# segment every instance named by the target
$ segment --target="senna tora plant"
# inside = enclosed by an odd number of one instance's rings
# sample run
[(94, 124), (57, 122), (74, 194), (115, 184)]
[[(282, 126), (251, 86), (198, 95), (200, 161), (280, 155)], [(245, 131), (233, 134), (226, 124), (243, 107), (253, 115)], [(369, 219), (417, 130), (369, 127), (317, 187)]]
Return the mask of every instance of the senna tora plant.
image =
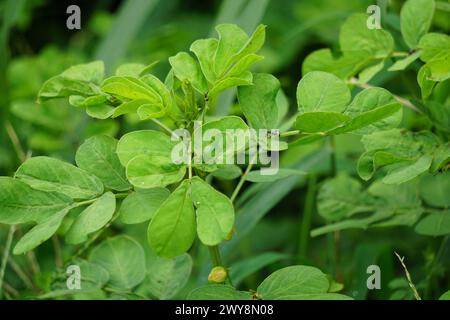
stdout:
[[(412, 225), (421, 217), (422, 212), (409, 182), (424, 174), (430, 179), (448, 180), (446, 173), (449, 159), (448, 124), (440, 111), (424, 111), (436, 125), (435, 131), (411, 132), (400, 129), (404, 107), (427, 110), (438, 104), (448, 105), (448, 35), (427, 34), (427, 30), (409, 30), (411, 24), (404, 22), (402, 32), (411, 51), (396, 53), (392, 36), (383, 29), (367, 29), (367, 15), (354, 15), (346, 21), (341, 30), (341, 57), (336, 57), (327, 49), (312, 53), (303, 63), (303, 76), (297, 86), (297, 111), (290, 119), (285, 118), (286, 102), (279, 80), (270, 74), (252, 72), (251, 66), (264, 58), (258, 54), (265, 41), (265, 25), (258, 26), (251, 36), (234, 24), (222, 24), (216, 27), (218, 38), (201, 39), (192, 43), (188, 52), (181, 52), (168, 58), (171, 68), (164, 80), (151, 74), (153, 65), (122, 64), (112, 76), (106, 76), (102, 61), (75, 65), (46, 81), (38, 94), (38, 101), (43, 104), (50, 100), (66, 98), (73, 107), (83, 109), (88, 116), (99, 119), (132, 117), (153, 128), (129, 132), (118, 139), (103, 135), (93, 136), (80, 145), (75, 155), (75, 165), (55, 158), (40, 156), (27, 159), (11, 177), (0, 177), (0, 224), (34, 226), (14, 245), (13, 254), (20, 255), (34, 249), (57, 233), (74, 248), (65, 265), (80, 268), (81, 285), (71, 288), (60, 275), (54, 277), (51, 289), (40, 297), (49, 298), (70, 295), (99, 298), (123, 296), (166, 299), (174, 296), (185, 284), (192, 265), (189, 252), (196, 243), (208, 247), (212, 268), (203, 285), (188, 293), (188, 299), (352, 299), (340, 292), (343, 286), (313, 266), (295, 265), (277, 270), (250, 291), (236, 290), (219, 247), (240, 232), (235, 226), (235, 202), (245, 182), (271, 182), (293, 175), (303, 175), (308, 173), (288, 168), (278, 168), (277, 155), (287, 149), (323, 140), (333, 143), (336, 135), (353, 134), (361, 137), (365, 150), (358, 163), (357, 171), (362, 179), (369, 180), (383, 172), (382, 181), (377, 181), (366, 191), (361, 190), (359, 182), (345, 175), (336, 175), (324, 184), (319, 193), (319, 212), (329, 223), (311, 233), (316, 235), (352, 227), (365, 228), (382, 222), (385, 226)], [(391, 59), (403, 57), (391, 67), (396, 73), (420, 57), (425, 63), (418, 75), (423, 104), (418, 106), (381, 88), (369, 86), (367, 82)], [(116, 226), (147, 223), (148, 246), (144, 247), (126, 234), (100, 240), (105, 230)], [(225, 90), (236, 90), (239, 115), (216, 117), (214, 111)], [(226, 193), (213, 183), (218, 179), (234, 180), (232, 192)], [(373, 210), (375, 215), (362, 219), (346, 220), (354, 214)], [(155, 255), (159, 265), (150, 272), (146, 255)], [(168, 267), (176, 270), (170, 278), (158, 279)], [(428, 45), (427, 37), (439, 38), (443, 46)], [(412, 13), (402, 13), (402, 21), (411, 19)], [(436, 226), (428, 220), (420, 230)], [(364, 89), (352, 96), (358, 86)], [(264, 171), (269, 166), (276, 170)], [(212, 133), (208, 138), (201, 134)]]

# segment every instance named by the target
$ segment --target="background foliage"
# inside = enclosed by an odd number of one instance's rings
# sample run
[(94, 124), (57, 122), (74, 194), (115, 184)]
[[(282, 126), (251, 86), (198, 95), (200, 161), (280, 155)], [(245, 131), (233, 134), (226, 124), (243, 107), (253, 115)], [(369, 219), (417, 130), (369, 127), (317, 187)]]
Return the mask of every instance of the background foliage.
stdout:
[[(437, 299), (450, 288), (449, 154), (450, 111), (449, 88), (449, 55), (450, 5), (448, 1), (415, 0), (404, 6), (404, 0), (381, 1), (383, 31), (371, 42), (372, 33), (356, 32), (366, 20), (365, 10), (374, 1), (272, 0), (181, 1), (177, 0), (80, 1), (82, 25), (80, 32), (65, 28), (65, 1), (27, 0), (8, 0), (0, 3), (1, 26), (0, 41), (0, 109), (3, 128), (0, 133), (0, 175), (15, 176), (35, 187), (65, 193), (51, 198), (74, 217), (79, 214), (77, 225), (65, 226), (62, 216), (53, 216), (48, 226), (58, 232), (36, 249), (24, 235), (33, 224), (23, 224), (14, 228), (0, 223), (0, 251), (3, 256), (10, 240), (14, 251), (4, 268), (2, 298), (102, 299), (107, 298), (145, 299), (200, 298), (221, 296), (229, 298), (250, 298), (244, 291), (252, 288), (261, 299), (288, 298), (292, 293), (283, 291), (287, 284), (302, 278), (306, 284), (297, 289), (295, 299), (314, 293), (319, 298), (340, 298), (342, 293), (355, 299), (415, 299), (395, 251), (402, 255), (421, 298)], [(62, 191), (32, 178), (59, 165), (49, 158), (40, 158), (39, 166), (22, 162), (31, 157), (52, 157), (72, 163), (89, 172), (101, 172), (104, 168), (92, 165), (88, 159), (96, 149), (103, 155), (116, 148), (116, 139), (133, 130), (158, 128), (153, 122), (140, 120), (137, 114), (103, 120), (90, 117), (80, 108), (73, 108), (67, 99), (53, 99), (37, 104), (37, 94), (46, 80), (58, 75), (72, 65), (99, 60), (104, 61), (106, 75), (113, 75), (117, 67), (127, 62), (149, 65), (158, 60), (150, 72), (163, 81), (175, 62), (168, 60), (198, 39), (217, 36), (213, 28), (220, 23), (235, 23), (250, 35), (260, 23), (267, 25), (265, 43), (259, 53), (265, 59), (252, 66), (252, 72), (273, 74), (280, 82), (283, 94), (277, 96), (278, 113), (269, 124), (252, 113), (253, 96), (252, 90), (246, 87), (223, 91), (210, 112), (211, 116), (237, 115), (246, 117), (254, 128), (281, 125), (281, 130), (295, 129), (308, 133), (307, 139), (289, 137), (289, 149), (282, 152), (281, 167), (291, 169), (278, 181), (262, 181), (250, 174), (235, 202), (236, 234), (220, 248), (236, 290), (226, 285), (211, 285), (204, 289), (211, 266), (208, 250), (197, 240), (188, 253), (166, 258), (158, 257), (147, 244), (147, 222), (169, 193), (163, 188), (132, 193), (144, 207), (135, 208), (132, 200), (120, 200), (117, 208), (112, 192), (106, 192), (84, 212), (69, 198), (86, 199), (103, 193), (103, 186), (120, 193), (130, 188), (129, 182), (121, 177), (97, 176), (90, 180), (72, 167), (65, 168), (79, 188)], [(66, 289), (65, 265), (69, 262), (81, 265), (83, 291), (74, 294)], [(368, 290), (366, 267), (372, 264), (380, 265), (382, 273), (380, 290)], [(218, 190), (230, 197), (237, 182), (216, 175), (211, 179)], [(314, 96), (324, 90), (319, 84), (331, 83), (333, 90), (318, 108)], [(386, 108), (356, 121), (348, 121), (381, 105)], [(97, 213), (96, 226), (81, 217)], [(221, 176), (238, 178), (239, 172), (223, 172)], [(117, 171), (122, 170), (119, 160), (109, 159)], [(0, 186), (5, 188), (9, 178), (0, 178)], [(8, 200), (4, 193), (0, 196), (3, 206)], [(358, 121), (368, 121), (371, 126), (360, 126)], [(119, 217), (112, 223), (107, 223), (115, 215)], [(292, 174), (304, 170), (308, 175)], [(373, 121), (378, 115), (383, 121)]]

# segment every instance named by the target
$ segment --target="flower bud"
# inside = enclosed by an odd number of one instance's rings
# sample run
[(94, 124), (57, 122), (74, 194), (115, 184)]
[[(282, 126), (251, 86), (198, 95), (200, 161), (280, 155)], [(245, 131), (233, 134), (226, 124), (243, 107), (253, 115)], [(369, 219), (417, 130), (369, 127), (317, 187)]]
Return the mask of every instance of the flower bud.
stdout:
[(227, 271), (224, 267), (220, 266), (215, 266), (217, 267), (212, 268), (208, 276), (208, 282), (213, 283), (223, 283), (227, 279), (227, 275), (228, 275)]

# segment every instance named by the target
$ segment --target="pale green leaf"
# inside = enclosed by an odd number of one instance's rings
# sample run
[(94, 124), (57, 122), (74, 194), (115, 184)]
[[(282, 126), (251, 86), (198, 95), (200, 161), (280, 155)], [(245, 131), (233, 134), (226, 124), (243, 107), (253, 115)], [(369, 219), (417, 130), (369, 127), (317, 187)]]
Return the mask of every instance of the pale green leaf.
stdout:
[(203, 94), (208, 90), (207, 83), (199, 64), (192, 56), (185, 52), (181, 52), (176, 55), (169, 58), (169, 62), (172, 67), (174, 71), (174, 75), (181, 81), (186, 81), (190, 82), (197, 91)]
[(216, 284), (209, 284), (204, 286), (196, 288), (190, 292), (187, 298), (189, 300), (250, 300), (251, 296), (249, 292), (239, 291), (234, 288), (234, 287), (226, 285)]
[(191, 273), (193, 263), (191, 257), (186, 253), (171, 259), (160, 257), (153, 255), (147, 260), (147, 276), (139, 290), (146, 292), (148, 292), (153, 296), (161, 300), (171, 299), (185, 286)]
[(78, 244), (87, 240), (89, 235), (105, 226), (112, 218), (116, 208), (116, 202), (114, 194), (110, 192), (107, 192), (100, 197), (76, 217), (68, 232), (66, 233), (65, 238), (68, 243), (73, 244)]
[(200, 240), (206, 245), (212, 246), (218, 244), (227, 238), (234, 225), (234, 208), (229, 198), (216, 190), (207, 183), (198, 177), (193, 177), (191, 181), (192, 195), (192, 200), (196, 208), (197, 220), (197, 233)]
[(116, 153), (117, 140), (111, 137), (104, 135), (96, 135), (86, 140), (78, 149), (75, 158), (77, 166), (95, 175), (101, 179), (105, 187), (119, 191), (124, 191), (130, 189), (130, 185), (126, 179), (124, 166), (123, 168)]
[(407, 0), (401, 10), (400, 15), (401, 33), (407, 45), (411, 48), (416, 48), (422, 36), (426, 34), (430, 28), (434, 13), (435, 5), (435, 0)]
[(316, 111), (318, 112), (309, 112), (303, 113), (298, 115), (292, 128), (301, 131), (305, 133), (317, 133), (330, 131), (330, 130), (341, 127), (352, 119), (349, 116), (336, 112)]
[(168, 190), (164, 188), (154, 188), (152, 189), (139, 189), (127, 196), (123, 201), (120, 208), (120, 220), (126, 224), (135, 224), (144, 222), (150, 220), (156, 211), (167, 198), (170, 194)]
[(251, 127), (258, 129), (272, 129), (276, 128), (278, 121), (278, 107), (276, 102), (276, 98), (280, 88), (280, 83), (275, 77), (269, 74), (257, 74), (259, 73), (253, 75), (253, 85), (247, 86), (242, 86), (238, 88), (238, 97), (240, 106)]
[(446, 210), (440, 213), (436, 212), (429, 214), (419, 221), (415, 227), (415, 230), (418, 234), (430, 236), (442, 236), (450, 234), (450, 210)]
[(122, 165), (126, 166), (131, 159), (137, 156), (144, 155), (152, 155), (165, 157), (170, 159), (172, 150), (176, 144), (167, 134), (158, 131), (150, 130), (143, 130), (139, 131), (133, 131), (122, 136), (118, 143), (116, 152)]
[(65, 194), (74, 199), (88, 199), (93, 198), (103, 193), (103, 185), (100, 179), (93, 175), (69, 163), (49, 157), (40, 156), (31, 158), (23, 163), (16, 171), (15, 176), (24, 182), (28, 184), (33, 188), (45, 191), (56, 191)]
[(33, 249), (41, 244), (50, 238), (57, 231), (61, 224), (64, 217), (69, 211), (70, 207), (67, 207), (56, 213), (48, 219), (43, 222), (36, 225), (20, 239), (14, 248), (12, 252), (16, 255), (24, 253)]
[(65, 195), (57, 192), (46, 192), (34, 189), (19, 180), (8, 177), (0, 177), (0, 223), (11, 224), (17, 224), (32, 221), (39, 223), (47, 220), (58, 212), (70, 206), (74, 201)]
[(109, 273), (110, 277), (108, 284), (113, 287), (123, 289), (131, 289), (143, 281), (145, 277), (145, 272), (146, 268), (145, 263), (145, 257), (144, 250), (138, 242), (128, 236), (120, 235), (106, 240), (102, 242), (93, 249), (89, 257), (89, 261), (99, 265), (102, 267)]
[(180, 164), (176, 164), (169, 158), (161, 156), (144, 154), (145, 155), (140, 155), (133, 158), (127, 163), (126, 172), (127, 179), (135, 186), (141, 188), (146, 189), (158, 187), (163, 187), (180, 181), (184, 177), (186, 170), (186, 165)]
[(193, 204), (191, 198), (191, 193), (189, 181), (185, 180), (180, 185), (163, 203), (155, 213), (149, 225), (147, 234), (150, 245), (158, 255), (170, 258), (177, 256), (185, 252), (191, 247), (196, 235), (195, 228), (195, 214)]
[(342, 112), (350, 101), (351, 97), (350, 92), (346, 83), (332, 74), (320, 71), (314, 71), (305, 75), (300, 81), (297, 88), (297, 101), (300, 112), (304, 113), (306, 112), (323, 111)]

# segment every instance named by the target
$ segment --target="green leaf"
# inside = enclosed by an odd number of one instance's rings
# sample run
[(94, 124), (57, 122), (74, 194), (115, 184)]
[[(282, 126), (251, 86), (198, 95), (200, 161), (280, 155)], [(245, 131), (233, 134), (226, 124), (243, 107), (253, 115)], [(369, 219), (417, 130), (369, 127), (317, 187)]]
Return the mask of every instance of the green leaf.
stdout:
[(114, 114), (115, 108), (105, 104), (101, 104), (99, 105), (89, 106), (86, 108), (86, 112), (90, 117), (98, 119), (106, 119), (110, 117)]
[(382, 29), (369, 29), (367, 26), (367, 20), (368, 16), (365, 14), (354, 14), (347, 19), (341, 27), (339, 38), (340, 46), (345, 55), (351, 55), (355, 54), (359, 55), (363, 52), (371, 59), (382, 59), (390, 55), (390, 54), (394, 48), (394, 42), (390, 33)]
[(242, 48), (247, 44), (248, 38), (247, 34), (235, 24), (220, 24), (215, 28), (219, 36), (219, 40), (216, 51), (214, 59), (214, 69), (215, 73), (219, 78), (229, 69), (230, 65), (234, 62), (235, 58), (238, 58), (238, 54)]
[(199, 238), (203, 244), (210, 246), (216, 245), (226, 239), (234, 226), (234, 208), (229, 198), (216, 190), (207, 183), (198, 177), (193, 177), (191, 181), (192, 195), (192, 200), (196, 208), (197, 218), (197, 233)]
[(436, 207), (450, 207), (450, 170), (445, 172), (434, 175), (427, 174), (423, 176), (420, 181), (420, 194), (422, 198), (425, 202), (431, 206)]
[(152, 155), (164, 157), (170, 159), (172, 151), (177, 142), (171, 140), (169, 136), (161, 132), (152, 130), (142, 130), (140, 131), (133, 131), (122, 136), (118, 143), (116, 152), (122, 165), (126, 167), (126, 166), (130, 160), (137, 156), (146, 155)]
[(247, 72), (251, 65), (255, 63), (264, 59), (264, 57), (259, 55), (253, 54), (248, 54), (235, 63), (226, 74), (225, 76), (226, 78), (233, 77), (238, 77)]
[(104, 227), (112, 218), (116, 208), (116, 202), (114, 194), (111, 192), (107, 192), (100, 197), (83, 211), (80, 215), (76, 217), (68, 232), (66, 233), (65, 238), (68, 243), (73, 244), (78, 244), (87, 240), (89, 235), (90, 234)]
[(191, 198), (191, 193), (189, 181), (185, 180), (180, 185), (163, 203), (155, 213), (149, 225), (147, 234), (150, 245), (155, 251), (160, 256), (171, 258), (179, 255), (187, 251), (191, 246), (195, 238), (195, 213)]
[[(119, 66), (116, 70), (115, 75), (118, 76), (127, 76), (137, 78), (141, 75), (143, 71), (147, 69), (148, 67), (142, 64), (138, 63), (127, 63)], [(151, 65), (152, 67), (155, 63)]]
[(131, 77), (125, 77), (113, 76), (104, 80), (101, 88), (103, 92), (111, 94), (115, 96), (119, 99), (123, 101), (127, 99), (135, 100), (136, 99), (142, 99), (147, 100), (152, 103), (156, 103), (161, 102), (156, 92), (142, 81), (138, 79)]
[(184, 177), (186, 170), (186, 165), (182, 165), (176, 164), (169, 158), (156, 155), (150, 155), (144, 154), (133, 158), (127, 163), (126, 170), (127, 179), (135, 186), (141, 188), (146, 189), (166, 186), (180, 181)]
[(221, 80), (217, 81), (208, 93), (210, 97), (214, 97), (216, 96), (221, 92), (229, 88), (236, 86), (242, 86), (251, 85), (253, 77), (251, 72), (247, 71), (246, 71), (241, 74), (237, 76), (232, 76), (226, 77)]
[(347, 115), (335, 112), (317, 111), (319, 112), (309, 112), (303, 113), (298, 115), (293, 126), (293, 129), (299, 130), (305, 133), (315, 133), (326, 132), (336, 128), (341, 127), (352, 119)]
[(242, 171), (240, 167), (236, 165), (222, 165), (224, 166), (219, 166), (217, 170), (212, 171), (210, 175), (216, 178), (226, 180), (230, 180), (235, 179), (241, 176), (242, 175)]
[(375, 131), (391, 129), (396, 127), (401, 123), (403, 112), (401, 106), (390, 92), (382, 88), (375, 87), (364, 90), (357, 94), (345, 111), (345, 114), (353, 118), (350, 122), (341, 128), (335, 130), (340, 133), (352, 131), (356, 131), (357, 134), (367, 134)]
[(38, 98), (41, 102), (46, 99), (74, 95), (88, 96), (97, 94), (99, 90), (96, 86), (98, 86), (102, 80), (104, 75), (104, 65), (102, 61), (95, 61), (90, 63), (75, 65), (66, 70), (59, 75), (51, 78), (43, 84), (38, 94)]
[(365, 68), (359, 73), (358, 78), (358, 84), (364, 84), (369, 83), (369, 81), (379, 73), (384, 67), (384, 60), (382, 60), (382, 61), (378, 63)]
[(190, 47), (190, 51), (195, 53), (199, 62), (203, 74), (209, 83), (215, 83), (217, 78), (214, 68), (214, 60), (219, 41), (216, 39), (209, 38), (211, 39), (203, 39), (194, 41)]
[(102, 242), (92, 250), (88, 261), (99, 265), (105, 269), (110, 274), (110, 278), (108, 284), (114, 287), (122, 289), (131, 289), (143, 281), (145, 277), (145, 257), (144, 250), (138, 242), (128, 236), (120, 235), (106, 240)]
[(171, 299), (185, 286), (191, 273), (193, 263), (191, 257), (186, 253), (171, 259), (159, 257), (155, 255), (148, 259), (147, 260), (147, 275), (140, 289), (161, 300)]
[(351, 52), (339, 57), (334, 56), (330, 49), (320, 49), (309, 54), (305, 59), (302, 65), (302, 74), (305, 75), (310, 72), (315, 71), (322, 71), (331, 73), (342, 79), (348, 79), (357, 74), (365, 65), (371, 61), (371, 57), (363, 52)]
[[(194, 163), (196, 164), (200, 163), (200, 156), (203, 163), (208, 161), (208, 164), (222, 164), (226, 163), (226, 157), (231, 152), (235, 153), (244, 150), (248, 142), (248, 127), (241, 117), (234, 116), (228, 116), (215, 120), (209, 121), (194, 131), (192, 139), (193, 139)], [(208, 142), (206, 138), (203, 142), (204, 134), (207, 131), (216, 133), (222, 137), (222, 146), (218, 145), (220, 141), (215, 142), (215, 134)], [(238, 138), (245, 138), (245, 144), (241, 145), (235, 145), (234, 151), (227, 148), (227, 141), (234, 141)], [(214, 147), (216, 146), (214, 154), (206, 154), (205, 149)], [(199, 139), (203, 139), (200, 145)]]
[(137, 112), (137, 111), (141, 106), (145, 105), (149, 105), (147, 100), (143, 99), (135, 99), (137, 100), (133, 100), (125, 102), (124, 102), (114, 109), (114, 111), (111, 118), (115, 118), (121, 115)]
[(351, 98), (350, 91), (345, 83), (334, 75), (332, 74), (320, 71), (314, 71), (305, 75), (300, 81), (297, 88), (297, 102), (301, 113), (320, 111), (343, 112)]
[(41, 156), (31, 158), (23, 163), (16, 171), (15, 176), (24, 182), (28, 184), (33, 188), (45, 191), (56, 191), (65, 194), (74, 199), (88, 199), (93, 198), (103, 193), (103, 185), (99, 178), (89, 173), (70, 164), (57, 159)]
[(169, 58), (169, 62), (173, 69), (175, 75), (179, 80), (183, 81), (187, 81), (192, 84), (195, 89), (203, 95), (208, 89), (206, 80), (202, 72), (201, 68), (199, 64), (192, 56), (185, 52), (181, 52), (176, 55)]
[(428, 33), (421, 37), (418, 46), (422, 53), (420, 57), (422, 61), (427, 62), (431, 60), (436, 56), (442, 52), (450, 50), (450, 36), (445, 34), (437, 33)]
[(446, 50), (441, 52), (434, 57), (429, 61), (427, 63), (424, 67), (428, 70), (427, 77), (428, 80), (440, 82), (440, 81), (444, 81), (450, 78), (450, 50)]
[(435, 212), (429, 214), (419, 221), (415, 227), (415, 230), (418, 234), (430, 236), (441, 236), (445, 235), (450, 234), (450, 211), (448, 210), (439, 213)]
[(15, 100), (11, 102), (11, 112), (17, 117), (30, 123), (45, 127), (46, 128), (60, 132), (65, 132), (73, 130), (73, 124), (67, 122), (66, 120), (69, 115), (69, 109), (64, 107), (67, 104), (59, 99), (53, 99), (37, 105), (34, 101), (26, 100)]
[(119, 191), (124, 191), (130, 189), (130, 185), (126, 179), (124, 166), (122, 166), (116, 153), (117, 144), (117, 140), (111, 137), (104, 135), (96, 135), (86, 140), (77, 150), (75, 158), (77, 166), (82, 169), (99, 177), (107, 188)]
[(410, 180), (414, 178), (427, 171), (431, 165), (432, 159), (431, 155), (423, 155), (413, 163), (409, 165), (400, 167), (401, 168), (396, 168), (388, 172), (388, 174), (383, 178), (383, 182), (387, 184), (400, 184)]
[(435, 0), (408, 0), (403, 6), (400, 13), (401, 33), (407, 45), (411, 48), (416, 48), (422, 36), (426, 34), (430, 28), (433, 17), (435, 6)]
[(86, 97), (82, 96), (72, 95), (69, 98), (69, 103), (74, 106), (80, 108), (84, 108), (91, 107), (99, 105), (101, 105), (107, 102), (107, 96), (103, 94), (99, 94), (95, 95)]
[(245, 176), (245, 180), (247, 181), (256, 182), (271, 182), (297, 175), (303, 175), (308, 174), (304, 171), (293, 169), (291, 169), (279, 168), (277, 172), (274, 174), (266, 175), (262, 175), (260, 170), (251, 171)]
[(329, 282), (326, 275), (316, 268), (308, 266), (299, 266), (292, 266), (281, 269), (274, 272), (261, 283), (257, 289), (257, 296), (263, 300), (321, 300), (328, 299), (332, 300), (349, 299), (349, 297), (332, 293), (327, 293), (329, 286)]
[(363, 191), (359, 181), (350, 177), (344, 173), (340, 173), (337, 177), (326, 180), (319, 190), (317, 202), (318, 213), (328, 221), (337, 221), (351, 216), (357, 213), (369, 211), (372, 209), (371, 201), (371, 197)]
[(434, 150), (433, 155), (433, 161), (429, 171), (432, 173), (434, 173), (442, 168), (447, 164), (450, 162), (450, 142), (446, 142), (448, 143), (439, 146)]
[(33, 249), (41, 244), (50, 238), (57, 231), (61, 224), (63, 219), (70, 209), (70, 207), (67, 207), (52, 215), (50, 218), (43, 222), (36, 225), (20, 239), (14, 248), (13, 253), (16, 255), (24, 253)]
[(273, 129), (277, 127), (278, 119), (278, 109), (276, 101), (276, 98), (280, 88), (280, 83), (275, 77), (269, 74), (259, 74), (257, 73), (253, 75), (253, 85), (249, 86), (242, 86), (238, 88), (238, 95), (239, 103), (243, 112), (251, 127), (258, 129)]
[(155, 92), (156, 92), (159, 98), (158, 102), (155, 104), (160, 104), (161, 108), (164, 112), (168, 112), (172, 107), (173, 103), (171, 94), (169, 90), (161, 80), (160, 80), (156, 77), (150, 74), (143, 76), (139, 79), (153, 90)]
[(450, 290), (446, 292), (440, 296), (439, 300), (450, 300)]
[(0, 223), (11, 224), (17, 224), (32, 221), (39, 223), (45, 221), (54, 215), (72, 204), (73, 200), (65, 195), (57, 192), (46, 192), (33, 189), (22, 181), (8, 177), (0, 177)]
[[(410, 165), (414, 161), (416, 161), (425, 154), (433, 152), (439, 143), (439, 141), (435, 135), (427, 131), (423, 131), (414, 133), (410, 132), (404, 132), (398, 129), (387, 130), (375, 132), (364, 136), (361, 140), (366, 150), (360, 157), (357, 167), (358, 173), (364, 180), (369, 180), (377, 169), (383, 166), (404, 162), (402, 166), (395, 168), (399, 170), (403, 167)], [(426, 159), (422, 159), (417, 165), (426, 165)]]
[(436, 83), (435, 81), (431, 80), (431, 71), (428, 65), (426, 64), (420, 68), (418, 73), (417, 76), (417, 81), (421, 89), (421, 93), (422, 97), (423, 100), (427, 99), (431, 94), (434, 87), (435, 87)]
[(401, 71), (405, 69), (412, 63), (424, 54), (424, 51), (420, 50), (413, 53), (402, 59), (396, 61), (388, 70), (389, 71)]
[(156, 211), (168, 197), (170, 193), (166, 188), (155, 188), (149, 189), (137, 190), (128, 195), (123, 201), (120, 208), (120, 220), (126, 224), (135, 224), (144, 222), (150, 220)]
[(69, 271), (66, 275), (66, 270), (58, 272), (56, 276), (58, 280), (52, 285), (52, 291), (39, 296), (38, 299), (49, 299), (66, 296), (73, 296), (75, 300), (80, 295), (86, 293), (86, 294), (98, 292), (108, 282), (110, 277), (108, 272), (104, 268), (97, 264), (91, 263), (85, 260), (79, 259), (75, 259), (69, 263), (80, 268), (80, 289), (67, 289), (67, 274), (70, 274), (70, 268), (66, 269)]
[(239, 291), (234, 288), (234, 287), (226, 285), (216, 284), (209, 284), (204, 286), (196, 288), (190, 292), (187, 298), (189, 300), (250, 300), (251, 296), (249, 292)]
[(236, 262), (231, 265), (230, 270), (230, 277), (233, 281), (233, 284), (237, 286), (246, 278), (251, 275), (255, 273), (263, 268), (268, 266), (274, 263), (287, 257), (287, 255), (281, 253), (273, 252), (266, 252)]

